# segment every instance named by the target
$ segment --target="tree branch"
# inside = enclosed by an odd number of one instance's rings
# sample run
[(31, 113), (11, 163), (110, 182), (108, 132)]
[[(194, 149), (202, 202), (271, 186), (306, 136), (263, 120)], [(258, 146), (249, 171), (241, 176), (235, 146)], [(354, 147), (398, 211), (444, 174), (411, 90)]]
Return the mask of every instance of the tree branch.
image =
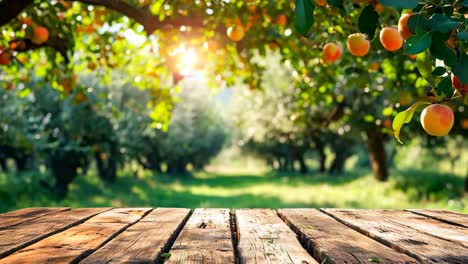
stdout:
[(64, 59), (68, 64), (69, 60), (67, 53), (67, 40), (56, 37), (51, 37), (48, 41), (44, 43), (39, 45), (32, 43), (30, 39), (17, 39), (10, 41), (10, 45), (11, 47), (13, 43), (15, 47), (16, 48), (12, 49), (18, 52), (24, 52), (29, 50), (33, 50), (46, 47), (49, 47), (55, 50), (63, 56)]
[(5, 25), (13, 19), (17, 17), (21, 12), (31, 4), (32, 4), (34, 0), (4, 0), (0, 2), (1, 17), (0, 15), (0, 27), (4, 26)]

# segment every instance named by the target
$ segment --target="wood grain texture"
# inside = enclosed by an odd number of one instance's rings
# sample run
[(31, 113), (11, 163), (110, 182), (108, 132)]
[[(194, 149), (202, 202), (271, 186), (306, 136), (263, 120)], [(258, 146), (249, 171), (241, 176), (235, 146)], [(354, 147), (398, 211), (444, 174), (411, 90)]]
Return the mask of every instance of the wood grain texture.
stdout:
[(14, 211), (6, 213), (0, 214), (0, 230), (25, 222), (35, 219), (42, 216), (61, 211), (70, 210), (66, 207), (54, 207), (56, 208), (48, 207), (37, 207), (35, 208), (27, 208)]
[(83, 264), (138, 263), (153, 263), (158, 262), (162, 259), (161, 254), (168, 251), (168, 249), (178, 234), (189, 215), (190, 209), (172, 208), (158, 208), (153, 211), (142, 219), (137, 223), (127, 229), (101, 248), (80, 262)]
[(307, 245), (309, 252), (313, 252), (314, 257), (321, 262), (328, 263), (367, 263), (373, 259), (382, 263), (419, 263), (418, 261), (402, 253), (396, 251), (354, 230), (342, 224), (331, 217), (315, 209), (282, 209), (277, 212), (283, 220), (299, 235), (303, 245)]
[(238, 236), (238, 247), (240, 263), (272, 263), (295, 264), (317, 263), (301, 245), (295, 234), (278, 216), (273, 210), (267, 209), (244, 209), (240, 210), (236, 210), (236, 217)]
[(41, 263), (75, 263), (90, 254), (131, 224), (135, 223), (147, 212), (152, 209), (146, 208), (135, 208), (129, 209), (121, 208), (104, 212), (79, 225), (70, 228), (64, 231), (46, 238), (38, 242), (18, 251), (7, 257), (0, 260), (0, 264)]
[(421, 215), (433, 218), (443, 222), (468, 228), (468, 215), (460, 213), (450, 211), (446, 210), (428, 210), (414, 209), (410, 209), (406, 211), (408, 211)]
[(110, 209), (111, 208), (89, 208), (85, 209), (76, 209), (68, 211), (62, 211), (50, 214), (4, 229), (0, 230), (0, 258), (7, 256), (17, 250), (34, 243), (44, 238), (64, 230), (70, 227), (78, 224), (97, 214)]
[[(412, 219), (404, 215), (410, 212), (390, 210), (365, 210), (343, 209), (321, 209), (325, 212), (346, 225), (398, 251), (411, 256), (424, 263), (448, 263), (457, 264), (468, 263), (468, 249), (458, 241), (456, 242), (440, 238), (439, 232), (444, 229), (435, 227), (433, 235), (428, 233), (427, 226), (419, 228)], [(427, 220), (433, 220), (428, 217)]]
[(196, 209), (182, 230), (170, 251), (170, 258), (164, 263), (181, 263), (188, 264), (195, 263), (226, 264), (235, 262), (233, 246), (231, 239), (229, 209)]

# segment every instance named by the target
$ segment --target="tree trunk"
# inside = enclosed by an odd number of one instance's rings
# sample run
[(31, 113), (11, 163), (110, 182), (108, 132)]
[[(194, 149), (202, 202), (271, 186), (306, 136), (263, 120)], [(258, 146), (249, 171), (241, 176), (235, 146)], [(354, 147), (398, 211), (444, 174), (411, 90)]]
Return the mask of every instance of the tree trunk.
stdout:
[(78, 165), (73, 162), (68, 162), (71, 161), (58, 157), (52, 157), (50, 163), (51, 172), (55, 179), (55, 183), (53, 191), (59, 200), (65, 198), (68, 192), (68, 186), (73, 180), (77, 175), (77, 171)]
[(388, 178), (388, 170), (386, 154), (384, 146), (384, 134), (377, 129), (373, 130), (367, 130), (368, 144), (369, 158), (373, 174), (375, 178), (379, 181), (386, 181)]
[(100, 153), (96, 152), (95, 154), (95, 158), (98, 171), (98, 175), (103, 181), (107, 183), (111, 183), (115, 182), (117, 171), (116, 162), (115, 158), (111, 155), (107, 160), (103, 160), (101, 157)]
[(341, 173), (343, 172), (345, 163), (349, 155), (346, 151), (342, 150), (340, 152), (336, 152), (335, 157), (329, 169), (329, 173)]
[(308, 172), (308, 168), (304, 158), (304, 155), (303, 154), (299, 154), (297, 158), (298, 161), (300, 166), (300, 173), (303, 174), (307, 174)]
[(320, 173), (324, 173), (326, 170), (326, 160), (325, 145), (321, 140), (316, 138), (315, 140), (314, 138), (315, 146), (316, 150), (317, 148), (318, 153), (319, 171)]
[(468, 170), (467, 168), (466, 177), (465, 175), (464, 189), (465, 195), (468, 195)]

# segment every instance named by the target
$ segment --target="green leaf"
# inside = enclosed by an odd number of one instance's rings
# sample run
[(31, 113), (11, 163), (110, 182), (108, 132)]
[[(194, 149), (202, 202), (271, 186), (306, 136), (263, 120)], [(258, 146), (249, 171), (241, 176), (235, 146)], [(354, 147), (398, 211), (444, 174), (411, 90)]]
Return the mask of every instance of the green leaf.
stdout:
[(314, 22), (314, 18), (313, 13), (315, 6), (311, 1), (312, 0), (297, 0), (296, 2), (295, 13), (295, 27), (296, 29), (301, 35), (306, 36), (312, 26)]
[(452, 86), (451, 77), (449, 76), (447, 76), (438, 83), (435, 89), (438, 95), (442, 95), (443, 93), (446, 97), (450, 98), (453, 94), (453, 90)]
[(417, 54), (422, 52), (431, 47), (432, 41), (432, 36), (430, 32), (426, 32), (422, 31), (423, 32), (418, 32), (417, 35), (412, 36), (407, 39), (404, 46), (405, 54), (409, 55), (413, 54)]
[(331, 6), (333, 6), (339, 8), (340, 10), (345, 11), (343, 4), (343, 1), (341, 0), (327, 0), (327, 3)]
[(377, 1), (383, 5), (393, 7), (397, 9), (411, 9), (415, 8), (418, 4), (418, 0), (379, 0)]
[(433, 77), (431, 76), (432, 70), (432, 66), (433, 64), (428, 50), (424, 52), (419, 54), (418, 53), (416, 60), (418, 69), (421, 75), (431, 86), (435, 86), (435, 81)]
[(457, 39), (465, 41), (468, 41), (468, 32), (466, 31), (460, 31), (462, 32), (458, 32), (457, 35)]
[(468, 84), (468, 55), (466, 54), (462, 54), (460, 61), (455, 65), (451, 68), (453, 73), (455, 74), (462, 84), (463, 85)]
[(445, 74), (447, 72), (445, 67), (444, 67), (439, 66), (437, 67), (432, 71), (431, 75), (434, 76), (441, 76)]
[(431, 30), (434, 31), (443, 32), (443, 33), (451, 31), (451, 30), (461, 24), (459, 23), (461, 22), (454, 21), (452, 20), (448, 17), (444, 15), (440, 14), (435, 14), (430, 17), (431, 24)]
[(371, 41), (375, 37), (375, 32), (379, 24), (379, 16), (375, 9), (373, 5), (367, 5), (361, 12), (359, 16), (358, 22), (359, 30), (362, 33), (366, 34)]
[(457, 62), (457, 57), (454, 51), (447, 46), (446, 44), (446, 40), (451, 35), (448, 35), (444, 36), (443, 34), (439, 33), (432, 33), (434, 34), (432, 40), (433, 38), (432, 44), (430, 50), (432, 56), (436, 58), (444, 61), (445, 65), (450, 66), (450, 67), (456, 64)]
[(394, 133), (395, 138), (396, 138), (399, 143), (403, 144), (403, 143), (400, 139), (400, 132), (403, 125), (408, 123), (411, 121), (415, 111), (419, 106), (429, 104), (428, 102), (418, 101), (406, 110), (397, 114), (394, 119), (393, 122), (392, 126)]
[(160, 255), (162, 256), (161, 257), (165, 259), (166, 260), (167, 260), (171, 257), (171, 253), (164, 253)]
[(415, 14), (411, 15), (407, 22), (408, 28), (411, 32), (415, 34), (416, 33), (418, 28), (420, 29), (424, 29), (426, 31), (430, 31), (431, 27), (431, 21), (422, 16), (418, 14)]
[(371, 262), (376, 263), (380, 263), (380, 261), (377, 257), (373, 257), (368, 260)]

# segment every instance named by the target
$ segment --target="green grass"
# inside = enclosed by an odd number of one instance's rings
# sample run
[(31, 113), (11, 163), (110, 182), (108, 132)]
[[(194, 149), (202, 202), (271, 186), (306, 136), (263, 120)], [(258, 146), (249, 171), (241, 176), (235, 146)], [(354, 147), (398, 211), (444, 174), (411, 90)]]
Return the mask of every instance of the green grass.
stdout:
[(468, 212), (468, 199), (463, 197), (463, 177), (455, 175), (421, 170), (393, 170), (389, 181), (384, 183), (376, 182), (367, 170), (354, 170), (341, 176), (313, 173), (306, 176), (291, 174), (280, 175), (272, 173), (259, 171), (254, 172), (229, 170), (222, 172), (207, 172), (195, 174), (191, 177), (177, 177), (166, 175), (154, 176), (150, 174), (137, 178), (127, 173), (119, 176), (117, 182), (112, 185), (105, 185), (94, 175), (79, 176), (71, 186), (69, 195), (65, 200), (56, 201), (51, 198), (49, 193), (39, 186), (38, 179), (49, 177), (43, 174), (31, 173), (19, 175), (10, 175), (0, 174), (0, 212), (26, 207), (41, 206), (98, 207), (106, 206), (121, 207), (127, 206), (138, 207), (148, 206), (155, 207), (218, 207), (237, 208), (324, 207), (362, 208), (440, 208)]

